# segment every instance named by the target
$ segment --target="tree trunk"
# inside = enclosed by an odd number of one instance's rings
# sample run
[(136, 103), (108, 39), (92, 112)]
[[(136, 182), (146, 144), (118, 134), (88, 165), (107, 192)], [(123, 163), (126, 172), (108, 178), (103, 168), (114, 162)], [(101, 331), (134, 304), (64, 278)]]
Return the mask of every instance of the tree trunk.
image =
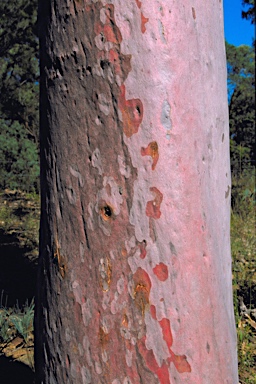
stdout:
[(113, 0), (111, 4), (105, 1), (63, 0), (40, 0), (39, 14), (41, 18), (41, 194), (42, 202), (39, 286), (37, 300), (36, 327), (36, 363), (38, 383), (117, 384), (157, 383), (204, 384), (237, 383), (236, 337), (232, 298), (230, 243), (229, 236), (230, 186), (228, 118), (222, 1), (165, 1)]

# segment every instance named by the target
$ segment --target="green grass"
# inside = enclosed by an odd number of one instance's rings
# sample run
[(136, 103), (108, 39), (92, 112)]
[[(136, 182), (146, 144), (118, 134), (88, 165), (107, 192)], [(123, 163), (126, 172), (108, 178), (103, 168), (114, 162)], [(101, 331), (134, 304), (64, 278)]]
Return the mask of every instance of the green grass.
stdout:
[(256, 384), (256, 250), (255, 221), (255, 179), (252, 173), (250, 179), (247, 174), (245, 179), (235, 180), (234, 184), (235, 192), (234, 194), (235, 198), (231, 218), (231, 245), (233, 264), (233, 280), (234, 308), (236, 321), (238, 345), (239, 376), (241, 384)]

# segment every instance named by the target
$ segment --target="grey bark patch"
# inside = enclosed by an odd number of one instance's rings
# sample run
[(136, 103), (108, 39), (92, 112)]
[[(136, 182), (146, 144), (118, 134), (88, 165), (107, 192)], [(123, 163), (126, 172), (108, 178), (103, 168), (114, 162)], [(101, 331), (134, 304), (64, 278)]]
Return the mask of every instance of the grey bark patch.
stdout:
[(177, 256), (177, 252), (175, 247), (171, 241), (170, 240), (169, 244), (171, 252), (173, 255)]

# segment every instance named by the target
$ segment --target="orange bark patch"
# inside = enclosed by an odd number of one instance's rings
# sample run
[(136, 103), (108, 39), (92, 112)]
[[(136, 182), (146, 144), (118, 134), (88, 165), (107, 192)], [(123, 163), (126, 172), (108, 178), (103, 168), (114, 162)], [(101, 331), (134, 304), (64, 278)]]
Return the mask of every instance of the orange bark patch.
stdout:
[(153, 268), (154, 275), (155, 274), (160, 281), (164, 281), (167, 280), (168, 276), (168, 269), (166, 265), (162, 263), (159, 264), (155, 266), (157, 267)]
[(138, 342), (138, 345), (139, 351), (150, 370), (155, 373), (158, 369), (159, 368), (155, 358), (154, 354), (152, 350), (148, 350), (145, 344), (146, 338), (144, 335)]
[(196, 19), (196, 13), (194, 8), (192, 6), (192, 14), (194, 19)]
[(145, 25), (148, 21), (149, 19), (145, 17), (144, 16), (141, 12), (141, 32), (144, 33), (145, 33), (146, 29)]
[(146, 257), (147, 252), (145, 248), (146, 246), (146, 241), (141, 244), (139, 244), (139, 248), (141, 252), (140, 254), (140, 258), (143, 259)]
[(135, 0), (137, 5), (140, 10), (141, 7), (141, 1), (137, 0)]
[(135, 285), (134, 292), (134, 297), (136, 305), (140, 308), (143, 315), (144, 315), (145, 311), (145, 307), (149, 304), (149, 297), (151, 286), (151, 282), (149, 277), (146, 271), (139, 267), (133, 277)]
[(146, 209), (146, 215), (155, 219), (156, 219), (160, 218), (161, 215), (160, 206), (163, 199), (163, 194), (155, 187), (151, 187), (150, 190), (152, 192), (155, 194), (155, 199), (151, 201), (147, 202)]
[(121, 75), (122, 70), (121, 72), (120, 60), (118, 52), (112, 49), (109, 52), (108, 56), (109, 62), (113, 64), (115, 69), (116, 74)]
[[(172, 331), (171, 333), (170, 319), (164, 318), (158, 322), (162, 331), (163, 339), (167, 346), (170, 353), (170, 356), (163, 362), (161, 368), (157, 364), (153, 350), (148, 350), (145, 343), (146, 341), (146, 335), (138, 341), (138, 346), (139, 352), (143, 358), (146, 364), (151, 371), (157, 375), (161, 384), (170, 384), (169, 372), (168, 369), (171, 363), (173, 363), (179, 373), (191, 372), (191, 368), (189, 364), (185, 355), (180, 355), (182, 356), (175, 355), (171, 349), (173, 342)], [(156, 307), (154, 305), (150, 305), (150, 312), (153, 319), (157, 321), (156, 311)]]
[(100, 277), (101, 287), (103, 292), (107, 292), (109, 289), (111, 283), (112, 275), (112, 268), (110, 260), (107, 258), (104, 259), (106, 260), (103, 260), (99, 267)]
[(154, 320), (157, 320), (156, 313), (156, 307), (153, 305), (150, 306), (150, 311), (151, 315)]
[(125, 134), (128, 138), (132, 136), (134, 134), (138, 132), (139, 126), (141, 124), (143, 117), (143, 105), (140, 99), (134, 99), (126, 100), (125, 97), (125, 86), (123, 85), (120, 87), (121, 91), (121, 95), (120, 95), (118, 104), (120, 109), (122, 113), (123, 123), (123, 129)]
[[(145, 25), (148, 21), (149, 19), (145, 17), (144, 16), (141, 11), (141, 32), (144, 33), (145, 33), (146, 29)], [(140, 9), (142, 4), (141, 1), (137, 0), (135, 0), (138, 8)]]
[(105, 38), (108, 42), (112, 42), (116, 44), (120, 44), (122, 40), (121, 34), (120, 33), (117, 27), (115, 28), (111, 25), (105, 25), (103, 28), (103, 33), (105, 37)]
[(179, 355), (174, 355), (172, 359), (173, 363), (174, 363), (175, 367), (179, 373), (190, 372), (191, 372), (191, 367), (189, 363), (188, 364), (187, 359), (185, 355), (177, 356)]
[[(158, 366), (153, 350), (148, 350), (146, 346), (146, 336), (143, 336), (138, 342), (138, 348), (141, 355), (150, 371), (157, 375), (161, 384), (170, 384), (169, 372), (168, 369), (170, 366), (171, 362), (173, 362), (176, 368), (179, 373), (191, 372), (191, 368), (189, 363), (188, 363), (185, 355), (179, 356), (175, 355), (171, 349), (171, 346), (173, 342), (172, 334), (169, 319), (163, 318), (159, 323), (161, 327), (164, 341), (168, 347), (170, 353), (170, 357), (169, 357), (163, 362), (161, 367)], [(150, 305), (150, 311), (151, 315), (154, 320), (157, 320), (156, 313), (156, 308), (154, 305)]]
[(170, 324), (170, 320), (166, 318), (163, 318), (159, 323), (161, 327), (163, 336), (163, 338), (165, 341), (169, 349), (170, 349), (173, 342), (173, 339)]
[(130, 72), (131, 68), (131, 62), (130, 64), (131, 59), (131, 55), (123, 55), (113, 49), (110, 49), (109, 52), (106, 52), (106, 56), (107, 56), (109, 62), (113, 64), (115, 71), (116, 74), (123, 78), (124, 77), (124, 73), (129, 72)]
[(109, 341), (109, 334), (105, 332), (105, 331), (101, 326), (99, 329), (99, 335), (98, 333), (99, 341), (100, 345), (104, 348), (105, 348)]
[(126, 328), (128, 328), (128, 318), (126, 314), (124, 312), (122, 320), (122, 326)]
[(150, 370), (151, 372), (155, 373), (158, 377), (160, 384), (170, 384), (170, 380), (169, 376), (168, 367), (166, 363), (164, 361), (161, 367), (159, 367), (155, 358), (154, 354), (152, 350), (148, 350), (145, 344), (146, 338), (145, 336), (138, 341), (138, 346), (139, 352), (143, 358), (147, 366)]
[(156, 166), (157, 162), (159, 158), (158, 145), (156, 141), (150, 142), (146, 149), (142, 147), (141, 150), (141, 155), (144, 156), (151, 156), (153, 161), (152, 166), (152, 170), (154, 170)]
[(67, 266), (64, 257), (61, 255), (60, 250), (60, 246), (57, 237), (57, 235), (54, 244), (54, 248), (53, 263), (57, 265), (60, 275), (62, 278), (62, 280), (65, 276), (67, 271)]
[(168, 366), (164, 361), (161, 367), (158, 367), (157, 371), (155, 372), (159, 379), (160, 384), (170, 384), (170, 380), (169, 375)]
[(115, 44), (120, 44), (122, 40), (122, 37), (119, 29), (116, 24), (114, 16), (114, 8), (113, 4), (107, 4), (105, 8), (105, 15), (106, 17), (105, 24), (101, 23), (102, 22), (97, 23), (95, 27), (95, 31), (96, 35), (101, 34), (103, 39), (105, 39), (105, 41), (111, 42)]
[(146, 248), (141, 247), (141, 249), (140, 258), (143, 259), (145, 258), (147, 253), (145, 249)]
[[(159, 321), (159, 323), (161, 327), (164, 341), (165, 341), (167, 345), (169, 350), (170, 350), (173, 340), (170, 324), (170, 320), (166, 318), (163, 318), (163, 319)], [(154, 320), (157, 320), (156, 311), (156, 307), (153, 305), (150, 306), (150, 311), (151, 315)]]

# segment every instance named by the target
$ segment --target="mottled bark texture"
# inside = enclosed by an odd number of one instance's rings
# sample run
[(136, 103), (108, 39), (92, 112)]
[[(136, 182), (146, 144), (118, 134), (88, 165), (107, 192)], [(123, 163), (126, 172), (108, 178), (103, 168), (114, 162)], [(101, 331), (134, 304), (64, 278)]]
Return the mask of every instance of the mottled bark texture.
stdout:
[(42, 203), (39, 286), (37, 298), (36, 329), (36, 358), (37, 382), (45, 384), (135, 384), (139, 383), (184, 384), (237, 384), (236, 338), (232, 303), (231, 266), (229, 235), (230, 184), (228, 119), (222, 6), (221, 1), (186, 0), (158, 1), (40, 0), (41, 80), (41, 167)]

